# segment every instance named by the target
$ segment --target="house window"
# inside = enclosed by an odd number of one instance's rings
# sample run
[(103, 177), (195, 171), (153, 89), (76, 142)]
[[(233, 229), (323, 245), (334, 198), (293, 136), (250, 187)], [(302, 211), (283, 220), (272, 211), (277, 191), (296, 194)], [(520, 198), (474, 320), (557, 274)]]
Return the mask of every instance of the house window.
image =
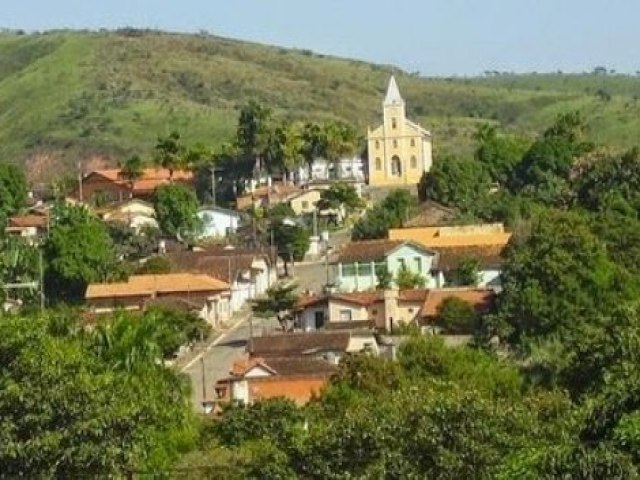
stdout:
[(415, 257), (414, 259), (415, 271), (421, 273), (422, 273), (422, 267), (421, 258), (419, 257)]
[(348, 322), (352, 321), (352, 311), (347, 309), (343, 310), (340, 310), (339, 315), (340, 321), (343, 322)]
[(392, 128), (395, 129), (396, 129), (397, 125), (397, 121), (395, 117), (393, 118), (392, 119)]
[(348, 277), (353, 276), (357, 273), (356, 272), (355, 264), (344, 264), (342, 268), (342, 276), (344, 277)]
[(375, 309), (374, 308), (371, 312), (371, 314), (375, 316), (376, 314), (377, 316), (377, 310)]
[(408, 313), (412, 314), (414, 313), (414, 309), (413, 308), (409, 308), (408, 311)]
[(376, 140), (375, 143), (375, 149), (379, 149), (380, 148), (380, 144), (378, 140)]
[(308, 209), (309, 207), (309, 202), (307, 201), (303, 201), (301, 202), (302, 208), (303, 209)]
[(373, 272), (372, 273), (372, 268), (370, 263), (362, 263), (364, 264), (359, 264), (358, 273), (359, 275), (364, 276), (370, 276)]
[(411, 147), (415, 147), (415, 140), (413, 137), (410, 141), (410, 143)]
[(399, 260), (398, 258), (398, 265), (400, 269), (406, 268), (406, 263), (404, 258), (400, 258)]
[(393, 142), (393, 147), (396, 148), (398, 147), (398, 143), (396, 139), (394, 139)]
[(410, 165), (412, 169), (418, 168), (417, 167), (417, 160), (415, 156), (412, 156), (410, 160)]
[(381, 170), (382, 168), (381, 160), (380, 157), (376, 157), (375, 164), (376, 162), (376, 170)]
[(315, 327), (316, 329), (320, 329), (324, 327), (325, 320), (324, 313), (323, 311), (316, 311), (314, 315), (314, 321)]

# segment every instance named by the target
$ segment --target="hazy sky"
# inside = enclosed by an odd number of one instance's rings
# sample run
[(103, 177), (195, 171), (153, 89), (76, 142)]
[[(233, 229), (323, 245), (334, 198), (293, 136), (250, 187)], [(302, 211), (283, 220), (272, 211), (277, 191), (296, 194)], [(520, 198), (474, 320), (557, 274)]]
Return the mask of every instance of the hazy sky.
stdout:
[(640, 69), (640, 0), (322, 0), (2, 0), (0, 6), (0, 26), (30, 30), (58, 28), (90, 28), (132, 26), (192, 32), (202, 30), (229, 37), (313, 50), (317, 52), (398, 65), (409, 71), (419, 70), (423, 75), (479, 74), (485, 70), (516, 71), (584, 71), (600, 64), (619, 71), (634, 72)]

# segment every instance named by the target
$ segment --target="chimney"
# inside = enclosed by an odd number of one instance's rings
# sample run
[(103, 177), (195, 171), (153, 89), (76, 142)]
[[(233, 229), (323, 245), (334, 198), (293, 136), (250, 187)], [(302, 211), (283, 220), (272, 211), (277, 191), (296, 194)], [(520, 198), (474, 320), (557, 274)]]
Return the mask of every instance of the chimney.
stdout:
[(389, 289), (384, 291), (383, 295), (384, 303), (384, 312), (385, 330), (390, 333), (394, 326), (398, 326), (399, 310), (398, 306), (399, 292), (397, 289)]

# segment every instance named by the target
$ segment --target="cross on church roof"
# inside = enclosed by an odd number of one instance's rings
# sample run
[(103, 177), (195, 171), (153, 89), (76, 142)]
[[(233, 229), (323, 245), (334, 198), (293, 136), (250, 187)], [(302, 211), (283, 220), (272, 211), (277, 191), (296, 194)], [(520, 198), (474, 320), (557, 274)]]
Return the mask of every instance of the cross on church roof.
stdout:
[(392, 75), (389, 81), (387, 92), (384, 101), (385, 105), (390, 104), (399, 104), (403, 102), (403, 100), (401, 96), (394, 76)]

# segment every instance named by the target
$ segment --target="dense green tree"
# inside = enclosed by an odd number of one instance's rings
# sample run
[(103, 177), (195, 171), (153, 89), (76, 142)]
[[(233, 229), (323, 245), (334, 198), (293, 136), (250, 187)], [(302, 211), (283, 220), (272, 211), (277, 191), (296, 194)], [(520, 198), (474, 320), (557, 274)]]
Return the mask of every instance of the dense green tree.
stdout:
[(121, 175), (129, 182), (130, 190), (133, 193), (133, 188), (136, 181), (142, 176), (144, 168), (144, 164), (141, 158), (137, 154), (129, 157), (125, 160), (121, 166)]
[(326, 140), (326, 145), (324, 153), (325, 157), (331, 162), (335, 162), (343, 158), (353, 156), (358, 150), (360, 139), (357, 131), (352, 125), (338, 121), (329, 121), (323, 125), (323, 133)]
[(186, 186), (177, 184), (159, 186), (154, 193), (153, 202), (157, 220), (160, 227), (163, 233), (185, 240), (191, 238), (198, 233), (200, 226), (200, 222), (197, 214), (199, 206), (195, 193)]
[(361, 240), (382, 238), (386, 237), (389, 229), (400, 227), (415, 211), (417, 204), (417, 199), (412, 196), (408, 190), (402, 189), (396, 189), (389, 193), (380, 203), (375, 206), (356, 222), (352, 231), (352, 240)]
[(392, 287), (393, 279), (393, 275), (389, 270), (386, 265), (376, 265), (375, 273), (376, 275), (376, 288), (379, 290), (386, 290)]
[(174, 373), (151, 362), (136, 371), (119, 369), (97, 357), (81, 338), (62, 336), (53, 336), (47, 332), (47, 320), (42, 318), (0, 317), (0, 424), (0, 470), (5, 477), (58, 478), (122, 476), (129, 470), (164, 470), (182, 453), (192, 447), (197, 433), (186, 386)]
[(27, 196), (27, 185), (24, 173), (18, 166), (12, 164), (0, 162), (0, 217), (5, 218), (14, 213), (23, 206)]
[(451, 157), (445, 157), (434, 162), (432, 169), (424, 175), (419, 187), (424, 199), (430, 199), (448, 206), (453, 206), (459, 209), (464, 213), (476, 213), (483, 204), (491, 187), (491, 180), (483, 164), (474, 159)]
[(448, 275), (447, 282), (455, 286), (477, 286), (480, 280), (480, 274), (481, 260), (476, 256), (467, 256), (462, 258), (455, 269)]
[(185, 148), (181, 141), (181, 137), (178, 131), (173, 131), (165, 137), (159, 137), (156, 144), (155, 148), (154, 163), (159, 166), (169, 170), (170, 179), (172, 179), (175, 170), (185, 168)]
[(52, 215), (50, 232), (44, 243), (45, 273), (45, 289), (48, 300), (74, 302), (84, 299), (87, 284), (93, 282), (102, 282), (118, 279), (123, 275), (122, 267), (116, 256), (116, 250), (104, 224), (90, 214), (85, 208), (57, 205)]
[(577, 159), (592, 150), (593, 145), (583, 140), (585, 125), (581, 116), (577, 112), (558, 116), (554, 124), (545, 131), (529, 148), (513, 171), (509, 184), (512, 191), (522, 190), (528, 195), (548, 205), (566, 205), (571, 199), (567, 198), (571, 193), (569, 180)]
[(581, 175), (577, 177), (575, 187), (578, 204), (593, 211), (600, 211), (615, 207), (619, 209), (622, 202), (626, 202), (631, 209), (635, 210), (636, 216), (640, 209), (640, 151), (636, 147), (626, 153), (598, 158), (586, 167)]
[(297, 287), (295, 284), (278, 284), (267, 289), (265, 297), (255, 299), (252, 303), (252, 310), (255, 315), (262, 318), (269, 318), (276, 317), (283, 329), (286, 329), (292, 309), (296, 303), (298, 298), (295, 292)]
[(578, 214), (549, 211), (532, 224), (529, 233), (519, 236), (507, 249), (502, 275), (503, 291), (499, 298), (499, 316), (506, 321), (514, 339), (520, 339), (556, 333), (566, 335), (584, 322), (588, 322), (602, 310), (614, 306), (631, 293), (631, 285), (619, 269), (607, 256), (604, 246), (590, 230), (586, 219)]
[(156, 228), (149, 225), (137, 230), (122, 222), (110, 222), (106, 224), (107, 231), (113, 242), (118, 258), (122, 260), (133, 261), (145, 258), (157, 252), (158, 244), (160, 237), (160, 231)]
[(322, 190), (319, 206), (321, 208), (326, 208), (337, 209), (344, 206), (348, 212), (364, 207), (364, 203), (357, 193), (356, 189), (351, 185), (345, 182), (333, 182), (328, 190)]
[(302, 139), (302, 145), (301, 152), (310, 172), (314, 161), (318, 158), (327, 156), (327, 140), (326, 133), (320, 124), (312, 122), (308, 122), (304, 126), (301, 133)]
[(445, 330), (445, 332), (455, 334), (472, 334), (476, 330), (478, 317), (472, 305), (456, 297), (449, 297), (443, 301), (438, 308), (436, 325)]
[[(255, 163), (263, 164), (269, 144), (269, 139), (272, 133), (272, 110), (262, 105), (255, 100), (251, 100), (241, 108), (236, 131), (236, 144), (241, 154)], [(264, 169), (264, 164), (259, 166)]]
[(172, 267), (170, 260), (166, 257), (161, 255), (155, 255), (145, 260), (143, 264), (139, 266), (139, 267), (136, 271), (137, 274), (162, 274), (171, 273)]
[(478, 142), (478, 146), (475, 152), (475, 159), (482, 165), (492, 181), (500, 185), (506, 185), (514, 168), (521, 160), (528, 147), (528, 142), (521, 138), (499, 134), (497, 128), (492, 125), (486, 124), (481, 126), (475, 134), (475, 138)]
[(278, 256), (283, 259), (288, 273), (289, 264), (294, 261), (301, 261), (304, 257), (309, 249), (310, 243), (310, 233), (307, 228), (297, 223), (290, 218), (278, 219), (277, 217), (271, 219), (270, 234), (274, 240)]

